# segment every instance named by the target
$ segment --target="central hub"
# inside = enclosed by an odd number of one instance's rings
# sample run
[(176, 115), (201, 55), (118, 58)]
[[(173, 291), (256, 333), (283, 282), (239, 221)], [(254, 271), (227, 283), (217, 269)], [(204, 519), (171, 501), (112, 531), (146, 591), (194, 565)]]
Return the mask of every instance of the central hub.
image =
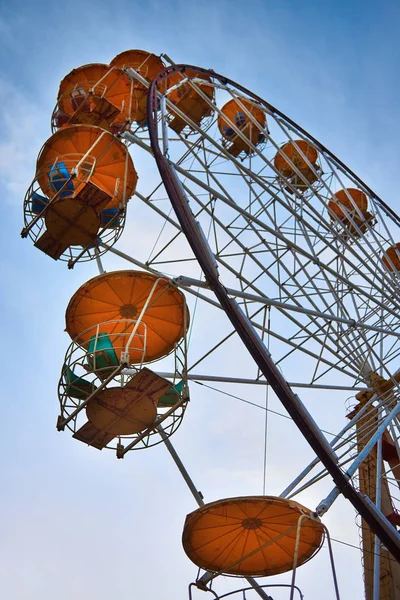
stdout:
[(242, 525), (244, 529), (252, 529), (252, 530), (260, 528), (262, 525), (262, 520), (258, 518), (254, 517), (251, 517), (247, 518), (242, 521)]
[(134, 318), (137, 314), (137, 308), (132, 304), (126, 304), (122, 306), (121, 306), (119, 310), (120, 315), (124, 318), (130, 319)]

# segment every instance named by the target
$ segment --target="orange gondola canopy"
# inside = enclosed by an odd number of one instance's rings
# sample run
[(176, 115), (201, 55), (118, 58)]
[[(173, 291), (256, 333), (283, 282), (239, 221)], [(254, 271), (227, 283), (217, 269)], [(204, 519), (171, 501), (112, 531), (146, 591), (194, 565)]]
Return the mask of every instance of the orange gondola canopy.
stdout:
[(54, 115), (54, 123), (57, 128), (66, 124), (79, 124), (96, 125), (113, 132), (119, 131), (122, 126), (132, 120), (132, 114), (135, 110), (135, 102), (131, 79), (120, 67), (97, 63), (82, 66), (73, 70), (61, 81), (59, 89), (57, 110)]
[[(367, 214), (368, 202), (366, 194), (360, 190), (355, 188), (346, 188), (335, 193), (333, 199), (329, 201), (328, 205), (331, 211), (339, 218), (346, 218), (345, 211), (357, 214), (357, 210), (363, 214)], [(330, 218), (334, 218), (332, 214)]]
[[(117, 66), (123, 68), (131, 68), (144, 78), (147, 82), (151, 82), (160, 71), (164, 68), (164, 64), (161, 58), (156, 55), (142, 50), (135, 49), (125, 51), (116, 56), (110, 63), (111, 66)], [(147, 95), (147, 86), (133, 78), (135, 108), (131, 118), (142, 125), (146, 125)]]
[(313, 517), (311, 511), (295, 501), (271, 496), (251, 496), (225, 499), (207, 504), (188, 515), (185, 522), (183, 534), (183, 547), (189, 558), (200, 568), (214, 572), (243, 576), (269, 576), (286, 572), (292, 569), (295, 556), (296, 537), (299, 529), (298, 565), (302, 564), (313, 556), (320, 549), (323, 539), (323, 527), (319, 519)]
[(93, 328), (101, 324), (100, 331), (102, 335), (108, 335), (111, 343), (120, 347), (122, 339), (130, 325), (135, 323), (147, 302), (147, 307), (141, 319), (141, 323), (146, 329), (145, 339), (143, 335), (135, 341), (135, 348), (131, 353), (131, 362), (149, 362), (168, 355), (185, 333), (189, 322), (189, 317), (184, 295), (165, 277), (159, 277), (145, 272), (126, 270), (100, 274), (81, 286), (71, 299), (66, 311), (66, 332), (81, 345), (89, 342), (93, 335)]
[[(237, 99), (232, 99), (225, 104), (221, 110), (222, 114), (218, 118), (218, 128), (230, 153), (235, 156), (239, 154), (243, 151), (250, 153), (251, 149), (246, 139), (256, 146), (265, 140), (265, 136), (263, 131), (266, 127), (266, 116), (260, 105), (253, 101), (241, 97)], [(239, 131), (241, 135), (234, 129), (234, 127)]]
[(152, 53), (142, 50), (136, 49), (133, 49), (122, 52), (113, 58), (110, 63), (111, 66), (124, 67), (131, 68), (137, 72), (149, 82), (164, 68), (164, 63), (160, 57)]
[[(186, 69), (182, 72), (175, 73), (166, 79), (166, 87), (172, 90), (167, 93), (167, 98), (187, 117), (197, 125), (200, 125), (203, 118), (212, 114), (213, 110), (211, 103), (214, 99), (214, 88), (211, 84), (211, 78), (204, 74), (197, 72), (192, 69)], [(185, 119), (175, 113), (173, 109), (168, 109), (173, 118), (170, 122), (170, 127), (179, 134), (186, 125)], [(205, 99), (197, 90), (197, 86), (201, 91), (209, 100)], [(195, 81), (191, 84), (191, 80)]]
[(400, 271), (400, 242), (386, 249), (385, 253), (382, 257), (382, 261), (386, 268), (391, 271)]
[(294, 165), (299, 171), (310, 168), (308, 162), (313, 166), (316, 164), (318, 157), (318, 153), (316, 149), (304, 140), (296, 140), (293, 142), (288, 142), (284, 144), (276, 154), (274, 158), (274, 166), (283, 176), (290, 178), (297, 174), (293, 168)]
[[(126, 203), (135, 191), (138, 178), (132, 160), (126, 147), (123, 143), (109, 132), (95, 126), (79, 125), (73, 125), (60, 129), (49, 138), (43, 146), (38, 157), (36, 171), (41, 189), (50, 199), (57, 194), (59, 198), (68, 197), (75, 197), (89, 181), (110, 198), (101, 209), (117, 207)], [(60, 184), (65, 181), (64, 188), (60, 193)]]

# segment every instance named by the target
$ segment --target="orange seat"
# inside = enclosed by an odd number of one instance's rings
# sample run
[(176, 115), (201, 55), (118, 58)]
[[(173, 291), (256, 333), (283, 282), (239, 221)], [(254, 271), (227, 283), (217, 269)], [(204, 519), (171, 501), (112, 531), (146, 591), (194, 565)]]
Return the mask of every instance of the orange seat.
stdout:
[(64, 199), (56, 199), (46, 208), (45, 219), (46, 231), (36, 240), (35, 246), (51, 257), (56, 260), (71, 246), (81, 246), (83, 247), (95, 242), (100, 225), (99, 217), (94, 208), (76, 198), (66, 198)]
[(157, 416), (157, 406), (158, 400), (169, 388), (172, 383), (145, 368), (141, 370), (122, 387), (107, 387), (93, 397), (86, 407), (87, 421), (75, 432), (73, 437), (100, 450), (107, 446), (116, 436), (130, 436), (145, 430), (153, 424)]
[(101, 391), (87, 406), (86, 411), (88, 419), (97, 429), (118, 435), (132, 435), (144, 430), (153, 423), (157, 415), (157, 406), (158, 398), (170, 388), (170, 382), (154, 373), (148, 369), (144, 368), (138, 373), (123, 387), (109, 387)]

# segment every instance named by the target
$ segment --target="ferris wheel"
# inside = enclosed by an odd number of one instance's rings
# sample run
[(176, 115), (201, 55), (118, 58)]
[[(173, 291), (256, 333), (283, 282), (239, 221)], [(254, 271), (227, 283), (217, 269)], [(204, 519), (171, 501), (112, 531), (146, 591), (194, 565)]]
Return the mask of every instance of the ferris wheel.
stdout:
[[(129, 452), (165, 443), (200, 507), (187, 516), (183, 532), (183, 549), (200, 571), (188, 590), (191, 599), (200, 589), (218, 598), (251, 594), (274, 599), (304, 597), (296, 582), (297, 568), (314, 557), (326, 539), (333, 571), (332, 597), (340, 598), (329, 534), (322, 518), (342, 493), (359, 513), (366, 599), (395, 598), (400, 594), (400, 516), (397, 498), (400, 483), (399, 394), (400, 218), (335, 156), (288, 117), (246, 89), (216, 72), (173, 62), (136, 49), (116, 56), (109, 65), (95, 64), (78, 67), (62, 80), (52, 119), (53, 133), (39, 153), (35, 176), (24, 200), (24, 237), (29, 236), (40, 251), (70, 266), (93, 259), (100, 272), (77, 290), (66, 309), (66, 330), (71, 340), (62, 365), (58, 392), (60, 403), (59, 430), (69, 429), (77, 440), (100, 450), (110, 448), (122, 459)], [(172, 445), (171, 437), (184, 422), (193, 381), (270, 387), (314, 451), (316, 458), (277, 496), (244, 496), (205, 502)], [(295, 390), (351, 397), (346, 417), (343, 403), (343, 426), (329, 443)], [(329, 475), (333, 480), (331, 492), (315, 506), (304, 506), (293, 498)], [(129, 244), (130, 211), (133, 203), (141, 204), (143, 221), (136, 226), (152, 233)], [(228, 594), (218, 593), (218, 576), (246, 577), (248, 581)], [(101, 256), (107, 252), (126, 261), (128, 269), (105, 272)], [(291, 572), (289, 584), (269, 583), (269, 577)], [(142, 182), (141, 165), (152, 176)], [(207, 337), (201, 336), (205, 321), (209, 324)]]

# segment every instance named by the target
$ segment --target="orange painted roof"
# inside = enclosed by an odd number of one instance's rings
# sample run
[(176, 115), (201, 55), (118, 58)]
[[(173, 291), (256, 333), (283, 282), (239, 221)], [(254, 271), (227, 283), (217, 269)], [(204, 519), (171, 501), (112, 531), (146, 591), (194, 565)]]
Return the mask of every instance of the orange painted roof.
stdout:
[(355, 209), (353, 204), (348, 197), (349, 194), (353, 200), (355, 205), (359, 208), (361, 212), (367, 211), (368, 207), (368, 202), (367, 197), (361, 190), (354, 188), (346, 188), (348, 189), (343, 189), (334, 194), (334, 198), (337, 198), (338, 203), (332, 200), (330, 200), (328, 204), (330, 209), (337, 215), (340, 217), (345, 216), (345, 213), (341, 210), (340, 205), (344, 206), (348, 211), (354, 211)]
[[(187, 69), (181, 73), (175, 73), (166, 79), (167, 89), (177, 84), (185, 78), (203, 80), (200, 82), (195, 82), (210, 99), (213, 99), (214, 95), (214, 89), (212, 85), (207, 85), (207, 82), (211, 84), (211, 79), (206, 75), (197, 72), (191, 69)], [(183, 99), (196, 98), (204, 102), (205, 102), (198, 93), (188, 82), (184, 82), (176, 88), (170, 92), (168, 92), (168, 99), (177, 104), (183, 101)]]
[(132, 68), (149, 81), (150, 81), (165, 67), (162, 59), (154, 54), (141, 50), (134, 49), (125, 51), (117, 55), (110, 63), (111, 66), (126, 67)]
[[(53, 164), (60, 161), (64, 163), (70, 173), (84, 155), (88, 154), (85, 164), (81, 165), (82, 177), (94, 166), (90, 181), (111, 196), (110, 206), (120, 204), (124, 197), (124, 189), (126, 185), (125, 197), (126, 201), (131, 197), (135, 190), (138, 178), (132, 160), (126, 147), (123, 143), (110, 133), (98, 127), (83, 125), (73, 125), (60, 129), (47, 140), (41, 150), (37, 161), (36, 172), (40, 172), (39, 181), (42, 190), (49, 198), (55, 195), (49, 184), (48, 172)], [(75, 185), (75, 179), (74, 183), (77, 193), (81, 188), (82, 184), (79, 186)], [(119, 180), (117, 191), (116, 188), (117, 180)]]
[(59, 104), (59, 108), (68, 115), (72, 115), (76, 109), (75, 103), (70, 96), (74, 89), (82, 89), (86, 92), (93, 89), (93, 94), (99, 96), (106, 98), (119, 109), (123, 110), (123, 114), (127, 118), (129, 114), (129, 108), (131, 101), (131, 81), (127, 74), (120, 68), (98, 63), (81, 66), (73, 70), (61, 81), (57, 98)]
[[(312, 512), (295, 501), (271, 496), (251, 496), (225, 499), (210, 503), (187, 515), (183, 533), (183, 547), (189, 558), (200, 568), (211, 571), (244, 576), (268, 576), (290, 571), (293, 567), (293, 563), (298, 520), (303, 515), (311, 518)], [(318, 519), (304, 518), (301, 523), (298, 566), (311, 558), (320, 547), (323, 540), (323, 527)]]
[[(164, 68), (164, 64), (160, 57), (156, 55), (142, 50), (134, 49), (122, 52), (113, 59), (110, 64), (111, 66), (126, 67), (131, 68), (137, 72), (149, 82)], [(143, 84), (136, 80), (133, 81), (134, 93), (134, 102), (135, 106), (132, 112), (132, 119), (140, 123), (146, 122), (147, 100), (147, 88)], [(165, 89), (165, 83), (163, 83), (161, 88)]]
[[(127, 270), (102, 274), (90, 280), (80, 287), (71, 299), (66, 311), (66, 330), (72, 339), (78, 338), (80, 344), (87, 342), (94, 333), (93, 330), (83, 334), (86, 329), (108, 321), (115, 321), (101, 328), (101, 332), (108, 334), (112, 343), (118, 344), (118, 334), (124, 334), (126, 340), (127, 319), (135, 320), (139, 315), (157, 279), (154, 275), (143, 272)], [(166, 278), (160, 278), (153, 296), (142, 320), (147, 327), (147, 339), (145, 361), (152, 361), (168, 354), (185, 333), (185, 310), (186, 312), (186, 327), (188, 326), (189, 318), (184, 295)], [(138, 358), (141, 352), (137, 352)]]
[(280, 152), (275, 155), (274, 160), (274, 166), (284, 175), (289, 177), (295, 175), (295, 172), (289, 162), (285, 158), (282, 153), (288, 157), (299, 170), (309, 168), (308, 165), (302, 157), (294, 144), (295, 143), (301, 151), (307, 158), (311, 164), (315, 164), (318, 157), (318, 153), (316, 149), (304, 140), (294, 140), (296, 141), (286, 143), (281, 147)]
[[(400, 251), (400, 243), (395, 244), (397, 245), (387, 248), (385, 252), (390, 259), (393, 264), (396, 271), (400, 271), (400, 257), (399, 259)], [(385, 265), (389, 270), (393, 271), (393, 268), (388, 259), (384, 254), (381, 259)]]
[[(266, 125), (266, 117), (264, 112), (257, 104), (243, 98), (239, 98), (240, 102), (234, 99), (230, 100), (222, 107), (221, 111), (226, 118), (220, 115), (218, 118), (218, 127), (221, 134), (229, 139), (224, 128), (231, 128), (233, 123), (251, 140), (253, 144), (257, 144), (260, 132), (249, 119), (246, 113), (244, 113), (242, 104), (245, 108), (260, 125), (263, 129)], [(235, 118), (239, 114), (243, 114), (245, 123), (243, 127), (237, 123)], [(237, 137), (237, 133), (233, 133), (234, 137)]]

